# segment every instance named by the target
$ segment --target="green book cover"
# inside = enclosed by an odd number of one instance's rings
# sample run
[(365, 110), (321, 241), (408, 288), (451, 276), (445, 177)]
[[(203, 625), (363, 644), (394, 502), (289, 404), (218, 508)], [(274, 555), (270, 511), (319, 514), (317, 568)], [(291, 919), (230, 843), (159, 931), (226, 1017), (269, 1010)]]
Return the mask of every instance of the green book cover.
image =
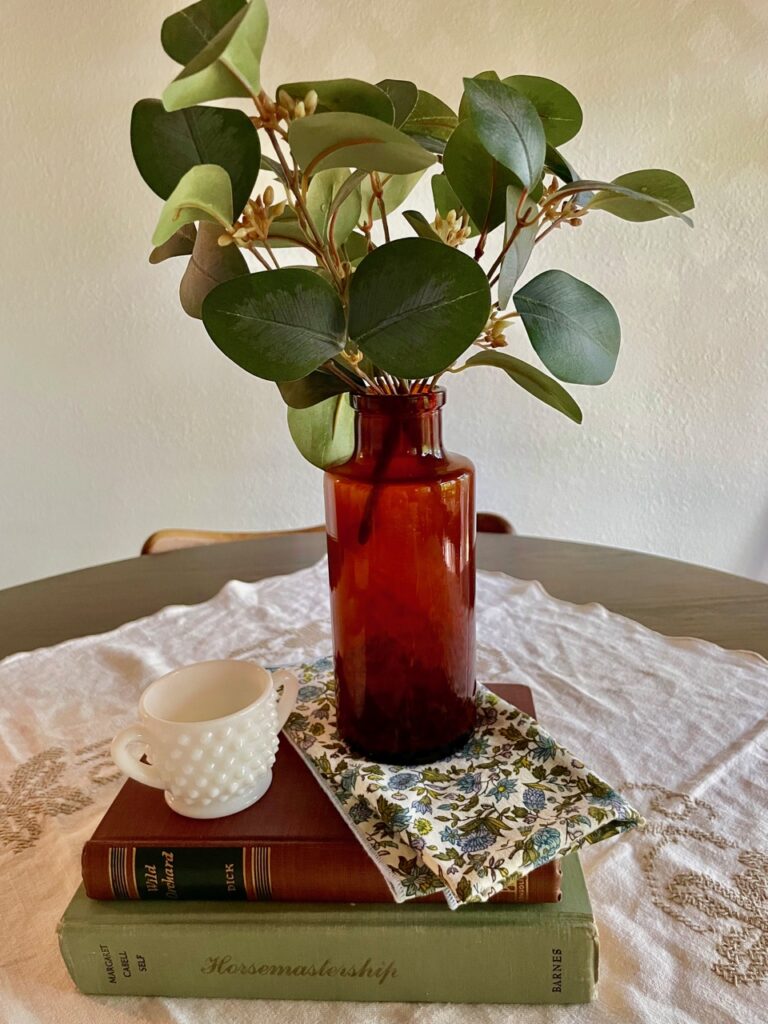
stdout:
[(75, 984), (86, 994), (359, 1001), (412, 1001), (466, 1003), (583, 1003), (595, 998), (599, 941), (578, 855), (572, 854), (563, 861), (562, 900), (556, 904), (473, 904), (454, 911), (440, 904), (319, 904), (184, 902), (173, 903), (93, 901), (79, 888), (58, 926), (61, 952)]

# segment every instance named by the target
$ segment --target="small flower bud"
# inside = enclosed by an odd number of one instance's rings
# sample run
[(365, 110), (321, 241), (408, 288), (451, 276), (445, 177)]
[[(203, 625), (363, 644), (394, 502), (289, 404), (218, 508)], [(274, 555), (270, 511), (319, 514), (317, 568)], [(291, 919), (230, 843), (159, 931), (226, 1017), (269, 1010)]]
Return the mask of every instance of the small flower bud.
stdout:
[(303, 101), (299, 101), (295, 104), (293, 113), (296, 119), (300, 119), (306, 116), (305, 106)]
[(218, 245), (221, 247), (225, 247), (233, 243), (233, 237), (228, 233), (224, 233), (218, 237)]
[(308, 91), (304, 99), (304, 105), (306, 114), (311, 114), (315, 112), (318, 102), (318, 93), (313, 89)]
[(446, 217), (447, 224), (453, 229), (457, 219), (457, 214), (455, 210), (451, 209), (448, 213)]
[(277, 98), (280, 105), (282, 107), (289, 113), (293, 111), (295, 105), (293, 99), (284, 89), (279, 90)]
[(263, 205), (268, 206), (272, 205), (274, 198), (274, 190), (271, 186), (267, 186), (263, 194)]
[(269, 212), (270, 218), (275, 219), (281, 217), (285, 210), (287, 205), (286, 201), (281, 201), (270, 208)]

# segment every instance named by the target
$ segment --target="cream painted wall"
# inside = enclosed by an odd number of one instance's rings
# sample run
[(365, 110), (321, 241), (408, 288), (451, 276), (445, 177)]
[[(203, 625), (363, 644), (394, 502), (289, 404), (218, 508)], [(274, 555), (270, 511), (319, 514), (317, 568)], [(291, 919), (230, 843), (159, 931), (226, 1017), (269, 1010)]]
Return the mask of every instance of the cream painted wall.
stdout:
[[(567, 153), (582, 171), (604, 177), (646, 166), (670, 167), (688, 179), (697, 200), (695, 231), (668, 221), (633, 226), (596, 213), (581, 230), (557, 233), (538, 251), (533, 272), (555, 265), (581, 276), (611, 297), (623, 321), (624, 347), (613, 382), (599, 389), (576, 388), (586, 421), (578, 428), (487, 369), (452, 381), (446, 426), (450, 445), (478, 463), (480, 506), (508, 514), (519, 531), (646, 550), (768, 579), (768, 253), (765, 241), (768, 181), (768, 5), (762, 0), (476, 0), (274, 1), (264, 81), (349, 75), (365, 78), (410, 77), (455, 103), (462, 75), (485, 69), (548, 75), (572, 87), (583, 103), (586, 125)], [(135, 98), (158, 94), (174, 70), (158, 46), (159, 20), (175, 6), (150, 0), (42, 3), (5, 0), (0, 67), (4, 229), (0, 238), (2, 487), (0, 495), (0, 586), (136, 553), (145, 534), (166, 525), (243, 529), (299, 526), (321, 520), (320, 476), (293, 452), (276, 390), (245, 375), (216, 351), (200, 325), (185, 318), (174, 299), (180, 264), (149, 267), (145, 256), (159, 205), (140, 180), (131, 162), (127, 122)], [(518, 332), (512, 351), (525, 354), (527, 343)]]

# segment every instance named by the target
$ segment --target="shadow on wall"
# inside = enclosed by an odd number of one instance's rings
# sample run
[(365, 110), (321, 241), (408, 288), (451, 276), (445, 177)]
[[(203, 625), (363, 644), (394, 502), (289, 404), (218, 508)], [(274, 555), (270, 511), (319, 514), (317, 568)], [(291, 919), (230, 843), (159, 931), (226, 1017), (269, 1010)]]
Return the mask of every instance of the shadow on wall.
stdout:
[(755, 579), (768, 583), (768, 504), (766, 504), (751, 537), (745, 545), (743, 563), (750, 567)]

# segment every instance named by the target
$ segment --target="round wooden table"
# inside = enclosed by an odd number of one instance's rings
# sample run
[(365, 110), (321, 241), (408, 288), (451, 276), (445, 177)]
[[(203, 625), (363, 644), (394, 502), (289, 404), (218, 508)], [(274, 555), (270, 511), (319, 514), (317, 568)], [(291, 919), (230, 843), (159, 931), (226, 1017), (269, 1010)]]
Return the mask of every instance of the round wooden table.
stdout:
[[(728, 648), (754, 650), (768, 657), (768, 585), (669, 559), (606, 547), (508, 535), (481, 535), (478, 539), (478, 567), (506, 572), (522, 579), (538, 579), (552, 595), (577, 603), (596, 602), (668, 635), (699, 636)], [(231, 578), (249, 581), (290, 572), (311, 565), (324, 554), (325, 537), (317, 533), (300, 533), (209, 546), (126, 560), (70, 573), (0, 591), (0, 656), (57, 643), (70, 638), (109, 630), (125, 622), (147, 615), (169, 604), (202, 602), (213, 595)]]

